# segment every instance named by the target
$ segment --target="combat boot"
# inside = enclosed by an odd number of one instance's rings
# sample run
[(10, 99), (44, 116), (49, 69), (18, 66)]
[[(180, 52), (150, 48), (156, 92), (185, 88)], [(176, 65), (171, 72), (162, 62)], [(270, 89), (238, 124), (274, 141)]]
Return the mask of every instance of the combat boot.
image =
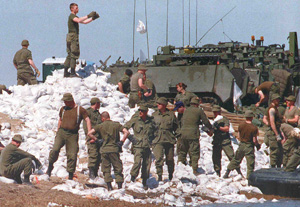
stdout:
[(158, 175), (158, 182), (162, 181), (162, 175)]
[(94, 177), (96, 177), (94, 173), (95, 173), (95, 172), (94, 168), (89, 168), (89, 178), (93, 180), (96, 178)]
[(219, 177), (221, 177), (220, 170), (217, 170), (216, 173)]
[(120, 182), (117, 182), (118, 188), (118, 189), (122, 189), (122, 184), (124, 183)]
[(54, 167), (53, 168), (53, 163), (49, 163), (48, 169), (47, 169), (46, 173), (50, 178), (51, 174), (51, 173)]
[(17, 175), (14, 179), (18, 184), (22, 184), (22, 181), (20, 175), (18, 177)]
[(107, 185), (107, 187), (108, 191), (114, 190), (113, 189), (111, 183), (112, 182), (108, 182)]
[(69, 177), (68, 178), (69, 180), (73, 180), (74, 174), (71, 172), (69, 172)]
[(148, 190), (147, 181), (146, 177), (145, 179), (144, 177), (142, 181), (144, 190)]
[(237, 168), (236, 170), (238, 174), (242, 176), (244, 179), (244, 177), (240, 169), (241, 168)]
[(72, 67), (71, 70), (70, 77), (80, 77), (76, 74), (75, 69), (76, 68), (73, 69)]
[(169, 180), (171, 181), (173, 177), (173, 173), (169, 173)]
[(69, 77), (70, 77), (70, 72), (68, 72), (68, 68), (65, 68), (64, 71), (64, 78)]
[(229, 173), (230, 175), (231, 170), (227, 169), (227, 170), (224, 176), (222, 177), (226, 179), (227, 178), (229, 178)]
[(32, 186), (32, 184), (29, 179), (29, 176), (31, 175), (24, 175), (24, 179), (23, 184), (27, 185)]

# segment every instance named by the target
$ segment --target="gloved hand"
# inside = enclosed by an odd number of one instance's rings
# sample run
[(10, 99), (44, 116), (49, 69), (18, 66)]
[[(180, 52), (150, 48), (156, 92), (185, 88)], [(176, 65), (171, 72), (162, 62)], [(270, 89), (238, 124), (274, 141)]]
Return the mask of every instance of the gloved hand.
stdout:
[(92, 17), (92, 20), (95, 20), (100, 17), (98, 13), (96, 11), (95, 13)]
[(121, 148), (122, 148), (122, 147), (124, 143), (122, 141), (118, 141), (120, 142), (117, 142), (118, 147)]
[(220, 126), (218, 122), (214, 122), (213, 126), (214, 130), (219, 130)]
[(96, 13), (97, 12), (93, 11), (91, 13), (86, 16), (89, 18), (93, 17)]
[(95, 141), (99, 148), (100, 147), (103, 145), (104, 140), (102, 139), (98, 139)]
[(261, 146), (258, 142), (255, 146), (258, 152), (260, 150)]
[(130, 135), (129, 134), (128, 139), (133, 143), (131, 144), (136, 145), (138, 142), (135, 138), (134, 136)]
[(281, 141), (282, 139), (280, 135), (278, 134), (276, 137), (277, 142), (278, 141)]

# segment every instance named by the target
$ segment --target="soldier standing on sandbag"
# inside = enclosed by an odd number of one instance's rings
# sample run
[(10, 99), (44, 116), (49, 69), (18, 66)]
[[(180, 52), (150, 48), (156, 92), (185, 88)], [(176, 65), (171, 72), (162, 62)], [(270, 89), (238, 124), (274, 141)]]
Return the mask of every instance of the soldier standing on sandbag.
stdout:
[[(68, 32), (66, 40), (67, 44), (67, 51), (68, 55), (64, 63), (64, 77), (78, 77), (75, 72), (76, 62), (76, 61), (79, 57), (80, 53), (79, 42), (79, 23), (86, 24), (87, 24), (98, 18), (99, 18), (99, 14), (94, 11), (89, 14), (85, 16), (81, 17), (76, 16), (76, 15), (79, 11), (78, 6), (76, 3), (71, 3), (70, 6), (71, 13), (68, 18)], [(71, 73), (67, 72), (70, 67), (71, 69)]]
[(260, 96), (260, 100), (254, 105), (257, 107), (259, 107), (262, 103), (267, 102), (267, 104), (270, 104), (272, 100), (271, 101), (271, 96), (274, 94), (279, 94), (280, 89), (279, 84), (271, 81), (268, 81), (264, 82), (257, 87), (255, 88), (254, 92)]
[(199, 97), (193, 97), (190, 102), (190, 107), (186, 108), (183, 114), (182, 121), (182, 126), (180, 131), (181, 133), (181, 143), (180, 150), (178, 154), (178, 161), (184, 164), (188, 163), (186, 161), (187, 153), (189, 153), (194, 174), (197, 175), (198, 173), (197, 168), (198, 170), (198, 161), (200, 158), (200, 142), (199, 144), (200, 134), (199, 125), (203, 123), (209, 130), (211, 135), (212, 127), (207, 117), (202, 108), (199, 108)]
[(53, 147), (49, 154), (49, 165), (46, 173), (50, 176), (53, 169), (53, 164), (57, 161), (59, 154), (61, 148), (66, 144), (67, 166), (67, 171), (69, 174), (69, 180), (73, 180), (73, 176), (76, 168), (77, 154), (79, 149), (78, 142), (79, 135), (78, 132), (82, 118), (87, 122), (87, 127), (89, 132), (91, 129), (91, 122), (85, 109), (75, 104), (73, 97), (71, 93), (65, 93), (63, 96), (62, 101), (64, 101), (65, 106), (61, 108), (59, 113), (58, 130), (55, 138)]
[(281, 97), (277, 94), (273, 94), (271, 98), (271, 103), (265, 114), (264, 118), (264, 122), (268, 127), (268, 128), (265, 134), (265, 139), (268, 140), (268, 145), (270, 148), (270, 163), (271, 167), (281, 167), (282, 161), (282, 146), (281, 141), (282, 139), (280, 135), (280, 127), (282, 120), (282, 118), (278, 110), (279, 102)]
[(254, 171), (255, 164), (255, 160), (254, 147), (255, 145), (258, 151), (260, 148), (260, 146), (258, 142), (257, 137), (259, 135), (258, 128), (254, 125), (252, 123), (252, 119), (253, 121), (254, 114), (251, 110), (247, 110), (245, 113), (245, 117), (246, 121), (241, 123), (240, 124), (238, 128), (238, 134), (240, 141), (239, 146), (236, 152), (234, 157), (230, 162), (227, 167), (227, 170), (223, 178), (228, 178), (229, 176), (230, 171), (236, 169), (239, 174), (242, 175), (240, 169), (240, 164), (242, 161), (244, 157), (246, 157), (247, 165), (247, 178), (248, 180), (250, 174)]
[[(221, 168), (222, 150), (224, 151), (230, 162), (234, 156), (234, 151), (231, 142), (229, 131), (230, 124), (228, 119), (224, 115), (223, 118), (219, 120), (214, 122), (213, 127), (214, 131), (213, 140), (212, 145), (213, 143), (213, 149), (212, 158), (215, 172), (216, 172), (218, 176), (220, 176)], [(221, 115), (221, 107), (215, 104), (212, 108), (213, 113), (215, 118), (219, 115)], [(240, 167), (239, 169), (238, 167), (237, 172), (241, 174)]]
[[(103, 173), (105, 182), (107, 183), (108, 191), (113, 190), (111, 183), (113, 179), (111, 175), (111, 166), (114, 170), (115, 179), (119, 189), (121, 189), (124, 181), (122, 170), (123, 171), (122, 159), (121, 161), (119, 152), (120, 153), (122, 149), (123, 144), (129, 134), (128, 130), (122, 126), (119, 122), (115, 122), (110, 119), (109, 113), (105, 111), (101, 114), (101, 118), (103, 123), (96, 125), (88, 134), (93, 141), (99, 139), (93, 134), (97, 133), (99, 134), (99, 138), (103, 140), (103, 143), (100, 149), (100, 151), (102, 158), (102, 162), (101, 169)], [(120, 132), (123, 132), (123, 138), (124, 139), (120, 140)]]
[(169, 179), (171, 181), (173, 177), (174, 167), (174, 145), (176, 142), (176, 131), (178, 127), (178, 122), (176, 117), (173, 112), (166, 109), (167, 104), (167, 99), (161, 96), (157, 101), (157, 108), (159, 109), (152, 114), (154, 121), (156, 125), (156, 130), (155, 137), (152, 143), (152, 148), (156, 161), (155, 160), (156, 169), (158, 176), (158, 181), (162, 181), (163, 168), (164, 162), (164, 155), (166, 156), (165, 160), (168, 167)]
[(141, 102), (142, 98), (142, 89), (147, 90), (147, 92), (143, 95), (147, 97), (151, 95), (151, 90), (148, 90), (148, 87), (144, 85), (143, 76), (146, 72), (147, 70), (146, 66), (141, 64), (141, 65), (138, 66), (138, 71), (131, 77), (130, 84), (130, 94), (128, 104), (130, 108), (134, 108), (136, 104), (138, 104)]
[[(87, 146), (88, 150), (88, 161), (89, 177), (90, 179), (94, 179), (96, 178), (98, 174), (98, 170), (101, 162), (100, 147), (99, 143), (94, 140), (90, 139), (88, 135), (87, 121), (83, 120), (83, 126), (86, 137)], [(88, 114), (88, 116), (91, 122), (92, 128), (93, 128), (97, 125), (102, 123), (101, 118), (101, 116), (99, 112), (101, 101), (97, 98), (95, 97), (90, 100), (91, 106), (86, 110)], [(95, 135), (98, 136), (98, 134)]]
[(22, 181), (20, 176), (23, 171), (24, 171), (24, 184), (31, 185), (32, 185), (29, 179), (30, 175), (32, 174), (32, 170), (34, 167), (32, 161), (34, 161), (37, 169), (40, 169), (42, 165), (38, 159), (33, 155), (20, 149), (19, 148), (22, 142), (22, 136), (20, 135), (15, 135), (12, 139), (11, 143), (6, 146), (3, 150), (0, 157), (0, 174), (8, 178), (14, 179), (18, 184), (22, 184)]
[(130, 92), (130, 81), (133, 73), (132, 70), (128, 69), (126, 69), (124, 74), (123, 76), (118, 83), (118, 88), (120, 92), (126, 94), (126, 96), (127, 98), (127, 94), (131, 93)]
[(15, 67), (17, 70), (17, 85), (24, 85), (26, 84), (33, 85), (38, 83), (33, 71), (32, 70), (33, 67), (35, 71), (38, 78), (40, 75), (40, 73), (38, 69), (35, 65), (32, 59), (32, 54), (30, 50), (28, 50), (29, 42), (28, 40), (23, 40), (21, 44), (22, 45), (22, 49), (16, 52), (15, 57), (14, 55), (13, 63)]

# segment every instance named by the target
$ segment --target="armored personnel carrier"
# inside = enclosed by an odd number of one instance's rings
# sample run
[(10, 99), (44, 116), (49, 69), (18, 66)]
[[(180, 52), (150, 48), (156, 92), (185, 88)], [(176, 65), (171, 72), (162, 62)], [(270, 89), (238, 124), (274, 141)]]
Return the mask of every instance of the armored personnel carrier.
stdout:
[[(285, 51), (285, 45), (274, 44), (266, 46), (263, 45), (264, 41), (263, 37), (257, 40), (252, 36), (252, 44), (237, 42), (220, 42), (216, 45), (208, 44), (201, 47), (177, 47), (169, 45), (157, 48), (157, 54), (153, 56), (153, 60), (147, 63), (148, 70), (147, 77), (152, 80), (156, 86), (156, 90), (159, 96), (165, 96), (171, 98), (176, 97), (176, 83), (183, 82), (188, 86), (187, 90), (195, 93), (205, 101), (212, 101), (217, 102), (227, 109), (232, 110), (233, 85), (235, 81), (243, 93), (242, 98), (247, 101), (246, 95), (251, 92), (254, 87), (267, 80), (276, 80), (283, 84), (282, 96), (287, 90), (290, 94), (293, 88), (300, 85), (297, 35), (296, 32), (290, 32), (289, 37), (289, 51)], [(106, 68), (106, 71), (111, 73), (110, 83), (117, 84), (126, 69), (131, 68), (134, 73), (137, 69), (137, 62), (128, 64), (123, 63), (120, 59), (116, 63)]]

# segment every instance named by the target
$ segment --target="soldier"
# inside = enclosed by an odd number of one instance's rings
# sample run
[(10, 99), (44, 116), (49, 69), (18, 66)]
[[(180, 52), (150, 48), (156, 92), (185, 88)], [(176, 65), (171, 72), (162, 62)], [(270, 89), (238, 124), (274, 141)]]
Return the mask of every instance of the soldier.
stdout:
[(22, 136), (20, 135), (15, 135), (12, 139), (11, 143), (6, 146), (2, 152), (0, 158), (0, 174), (8, 178), (14, 179), (18, 184), (22, 184), (21, 178), (20, 176), (23, 171), (24, 171), (24, 184), (31, 185), (29, 178), (32, 173), (33, 165), (32, 161), (34, 161), (36, 165), (36, 168), (41, 169), (42, 165), (38, 159), (33, 155), (20, 149), (19, 148), (22, 142)]
[(173, 111), (177, 111), (178, 112), (177, 117), (178, 124), (178, 128), (176, 133), (177, 137), (177, 147), (176, 145), (177, 150), (177, 154), (179, 154), (182, 142), (180, 130), (182, 126), (182, 117), (185, 110), (185, 109), (184, 105), (182, 101), (179, 101), (175, 103), (175, 109), (174, 107)]
[(120, 92), (126, 94), (126, 98), (128, 93), (129, 95), (130, 90), (130, 80), (132, 76), (133, 73), (132, 70), (128, 69), (127, 68), (123, 76), (118, 83), (118, 88)]
[(294, 127), (289, 124), (285, 123), (282, 123), (280, 129), (281, 133), (282, 131), (283, 138), (284, 138), (282, 142), (283, 147), (283, 167), (287, 167), (286, 166), (289, 160), (293, 154), (294, 150), (296, 149), (298, 145), (297, 138), (299, 134), (294, 131)]
[[(113, 166), (117, 184), (118, 184), (118, 189), (122, 189), (122, 184), (124, 181), (122, 172), (123, 168), (119, 153), (126, 138), (129, 134), (128, 130), (122, 126), (119, 122), (115, 122), (111, 121), (109, 113), (105, 111), (101, 114), (101, 118), (103, 123), (96, 126), (90, 131), (88, 135), (95, 141), (98, 138), (94, 135), (96, 132), (100, 134), (100, 139), (103, 139), (103, 143), (100, 149), (101, 155), (103, 160), (101, 169), (103, 173), (105, 182), (107, 183), (108, 191), (113, 190), (111, 183), (113, 179), (111, 175), (111, 165)], [(123, 132), (123, 138), (120, 142), (120, 136), (119, 132)]]
[[(294, 152), (288, 161), (285, 169), (286, 172), (290, 172), (295, 171), (297, 167), (300, 163), (300, 147), (299, 147), (297, 148), (296, 148)], [(300, 134), (294, 131), (292, 136), (298, 139), (299, 141), (300, 137)]]
[(150, 174), (151, 160), (151, 152), (150, 148), (152, 140), (154, 139), (155, 125), (153, 118), (147, 115), (148, 111), (147, 107), (142, 105), (139, 109), (139, 116), (134, 116), (124, 125), (128, 129), (132, 128), (134, 133), (134, 137), (129, 134), (128, 139), (132, 142), (133, 148), (134, 159), (134, 163), (130, 173), (131, 175), (131, 181), (134, 182), (139, 173), (140, 169), (142, 165), (141, 175), (142, 179), (143, 179), (142, 184), (143, 182), (144, 189), (148, 189), (147, 182), (147, 178), (148, 180)]
[(147, 92), (143, 95), (147, 97), (150, 96), (151, 90), (149, 90), (147, 89), (149, 88), (144, 85), (143, 76), (146, 72), (147, 69), (145, 65), (140, 65), (139, 64), (137, 73), (136, 73), (131, 77), (130, 86), (130, 94), (128, 104), (130, 108), (134, 108), (135, 106), (135, 104), (139, 104), (141, 102), (142, 98), (142, 91), (143, 89), (147, 91)]
[(268, 140), (268, 144), (270, 148), (270, 163), (271, 167), (279, 167), (281, 166), (282, 158), (282, 148), (281, 141), (282, 139), (279, 133), (280, 133), (281, 117), (279, 113), (277, 108), (279, 104), (280, 98), (281, 97), (277, 94), (273, 94), (271, 98), (272, 101), (268, 109), (267, 108), (267, 113), (264, 118), (264, 121), (268, 127), (268, 128), (265, 134), (265, 138)]
[(192, 166), (194, 174), (198, 174), (197, 170), (198, 168), (198, 161), (200, 157), (200, 142), (199, 144), (200, 133), (199, 126), (202, 122), (211, 132), (212, 128), (212, 127), (207, 117), (204, 112), (200, 107), (199, 109), (199, 101), (198, 97), (193, 97), (190, 102), (190, 107), (186, 108), (186, 109), (183, 114), (182, 120), (181, 135), (181, 142), (180, 151), (178, 154), (178, 161), (184, 163), (182, 164), (186, 164), (186, 157), (188, 152), (189, 152)]
[[(222, 150), (223, 150), (230, 161), (231, 161), (234, 156), (234, 152), (233, 147), (232, 147), (230, 138), (229, 131), (230, 124), (228, 119), (224, 116), (223, 117), (223, 118), (218, 120), (214, 122), (213, 127), (214, 131), (213, 142), (212, 141), (213, 147), (212, 159), (213, 161), (214, 169), (218, 176), (220, 176), (221, 168)], [(217, 105), (213, 105), (212, 109), (214, 116), (214, 118), (217, 118), (217, 116), (221, 116), (221, 107)], [(240, 169), (238, 167), (237, 171), (240, 173)]]
[[(156, 101), (158, 97), (156, 91), (155, 85), (154, 84), (151, 80), (146, 78), (146, 74), (144, 74), (143, 77), (144, 85), (149, 89), (147, 90), (143, 89), (143, 105), (145, 105), (150, 108), (156, 108), (157, 106)], [(148, 92), (146, 91), (150, 91), (149, 96), (145, 96), (144, 94)]]
[(73, 180), (73, 176), (76, 168), (77, 154), (79, 149), (78, 144), (78, 132), (82, 118), (87, 122), (87, 127), (89, 132), (91, 129), (91, 122), (85, 109), (75, 104), (73, 97), (71, 93), (65, 93), (63, 96), (62, 101), (64, 101), (65, 106), (61, 108), (59, 113), (58, 130), (55, 139), (53, 147), (49, 154), (49, 165), (46, 173), (50, 176), (53, 169), (53, 164), (57, 161), (59, 154), (61, 148), (66, 144), (67, 164), (67, 171), (69, 174), (69, 180)]
[[(71, 13), (68, 18), (68, 32), (66, 40), (67, 44), (67, 51), (68, 55), (64, 63), (64, 77), (78, 77), (75, 72), (76, 63), (76, 59), (78, 59), (80, 54), (79, 41), (79, 23), (86, 24), (87, 24), (98, 18), (99, 18), (99, 14), (94, 11), (89, 14), (85, 16), (81, 17), (76, 16), (79, 10), (78, 7), (79, 6), (75, 3), (71, 3), (70, 6)], [(71, 73), (68, 72), (68, 70), (71, 66)]]
[[(87, 123), (84, 119), (83, 121), (83, 125), (84, 131), (86, 135), (86, 139), (88, 151), (88, 159), (89, 177), (90, 179), (94, 179), (96, 178), (98, 174), (98, 170), (101, 162), (101, 158), (100, 151), (99, 152), (100, 147), (99, 143), (92, 140), (88, 135), (87, 137), (88, 132)], [(97, 98), (95, 97), (90, 100), (91, 106), (86, 110), (89, 118), (91, 122), (92, 128), (93, 128), (97, 125), (102, 123), (101, 118), (101, 116), (99, 112), (101, 101)], [(97, 133), (96, 136), (98, 135)]]
[(38, 69), (35, 65), (32, 59), (32, 55), (30, 50), (28, 50), (29, 42), (28, 40), (23, 40), (21, 44), (23, 48), (16, 52), (15, 57), (14, 55), (13, 63), (15, 67), (17, 70), (17, 85), (23, 85), (27, 84), (32, 85), (37, 84), (37, 80), (32, 69), (33, 67), (35, 71), (38, 78), (40, 75), (40, 73)]
[(279, 84), (271, 81), (268, 81), (264, 82), (257, 87), (255, 88), (254, 92), (260, 96), (260, 100), (254, 105), (257, 107), (258, 107), (264, 102), (268, 102), (268, 104), (270, 104), (272, 100), (271, 99), (272, 94), (279, 94), (279, 90), (280, 90)]
[(197, 97), (194, 93), (187, 91), (186, 90), (187, 85), (183, 83), (178, 83), (176, 86), (178, 92), (176, 96), (174, 101), (176, 102), (178, 101), (182, 101), (184, 103), (185, 107), (189, 107), (190, 106), (190, 102), (193, 97)]
[(294, 96), (291, 95), (286, 98), (286, 103), (287, 107), (284, 113), (283, 120), (283, 122), (287, 123), (294, 127), (297, 127), (298, 125), (299, 118), (300, 112), (300, 110), (295, 106), (295, 102), (296, 100), (295, 96)]
[(245, 117), (246, 121), (241, 123), (238, 128), (238, 134), (240, 141), (239, 146), (236, 152), (234, 157), (230, 162), (227, 167), (227, 170), (223, 178), (228, 178), (231, 171), (235, 169), (236, 169), (239, 174), (242, 175), (240, 169), (240, 164), (242, 161), (244, 157), (246, 157), (247, 165), (247, 178), (248, 180), (250, 174), (254, 171), (255, 161), (254, 146), (256, 146), (258, 151), (260, 148), (260, 146), (258, 142), (257, 137), (259, 134), (258, 129), (254, 124), (253, 126), (252, 122), (254, 115), (253, 111), (249, 110), (248, 109), (245, 113)]
[(163, 168), (164, 160), (164, 153), (166, 157), (165, 161), (168, 167), (169, 176), (169, 180), (172, 180), (173, 176), (174, 168), (174, 145), (176, 142), (176, 138), (175, 134), (178, 127), (178, 123), (174, 113), (166, 109), (167, 103), (167, 98), (162, 97), (157, 100), (157, 108), (159, 109), (152, 114), (156, 125), (156, 129), (155, 138), (152, 143), (153, 143), (152, 149), (156, 160), (155, 164), (158, 176), (158, 181), (162, 181)]

